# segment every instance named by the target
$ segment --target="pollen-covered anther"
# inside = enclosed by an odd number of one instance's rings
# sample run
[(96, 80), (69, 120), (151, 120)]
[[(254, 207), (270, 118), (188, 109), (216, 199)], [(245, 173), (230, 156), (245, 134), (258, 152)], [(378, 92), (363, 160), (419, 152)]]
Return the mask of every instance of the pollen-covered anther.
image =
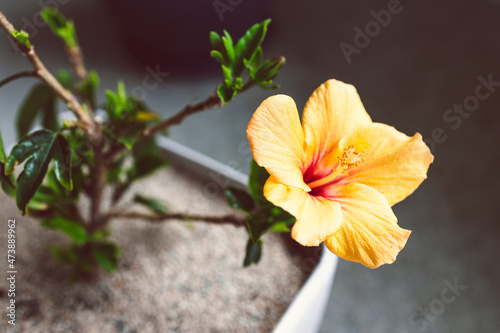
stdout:
[(354, 145), (350, 145), (344, 148), (343, 154), (338, 157), (339, 163), (343, 170), (345, 176), (348, 169), (349, 170), (358, 167), (365, 162), (364, 151), (368, 148), (368, 144), (365, 142), (358, 142)]

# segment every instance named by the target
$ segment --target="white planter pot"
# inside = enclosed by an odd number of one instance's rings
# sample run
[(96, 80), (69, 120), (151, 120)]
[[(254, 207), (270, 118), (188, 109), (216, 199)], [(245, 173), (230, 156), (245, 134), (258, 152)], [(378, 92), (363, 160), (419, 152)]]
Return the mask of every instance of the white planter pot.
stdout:
[[(292, 333), (317, 332), (321, 325), (334, 279), (338, 258), (323, 246), (319, 262), (293, 300), (273, 331), (273, 333)], [(158, 144), (166, 151), (173, 163), (181, 164), (185, 168), (223, 188), (231, 184), (246, 187), (249, 176), (245, 174), (211, 158), (167, 138), (161, 137)]]

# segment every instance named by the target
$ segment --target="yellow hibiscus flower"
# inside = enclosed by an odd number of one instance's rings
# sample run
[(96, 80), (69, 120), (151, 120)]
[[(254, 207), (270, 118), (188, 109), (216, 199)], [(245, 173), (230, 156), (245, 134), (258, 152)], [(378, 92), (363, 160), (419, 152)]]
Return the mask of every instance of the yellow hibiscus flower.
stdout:
[(373, 122), (365, 110), (355, 88), (351, 85), (335, 80), (329, 80), (315, 90), (305, 106), (301, 125), (294, 99), (285, 95), (276, 95), (268, 98), (257, 109), (248, 125), (247, 134), (255, 161), (269, 172), (270, 176), (264, 187), (264, 195), (271, 202), (287, 211), (297, 219), (292, 229), (292, 237), (303, 246), (316, 246), (324, 241), (328, 249), (342, 258), (361, 263), (370, 268), (393, 262), (406, 243), (411, 232), (399, 227), (391, 207), (411, 194), (423, 181), (433, 157), (419, 133), (409, 137), (390, 126)]

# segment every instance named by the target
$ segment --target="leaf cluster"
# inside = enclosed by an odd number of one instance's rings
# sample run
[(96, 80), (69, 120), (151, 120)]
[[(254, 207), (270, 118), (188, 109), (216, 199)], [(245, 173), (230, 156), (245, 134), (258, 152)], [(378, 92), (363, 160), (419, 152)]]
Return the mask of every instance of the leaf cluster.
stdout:
[(29, 49), (30, 47), (31, 49), (31, 44), (29, 40), (29, 34), (26, 32), (22, 30), (18, 31), (19, 30), (13, 30), (12, 34), (15, 39), (25, 47)]
[[(268, 26), (272, 20), (268, 19), (260, 23), (254, 25), (234, 44), (232, 37), (225, 29), (222, 36), (213, 31), (210, 34), (210, 39), (212, 46), (211, 56), (217, 60), (221, 65), (223, 77), (223, 83), (217, 87), (218, 95), (225, 104), (229, 103), (235, 96), (239, 92), (243, 91), (254, 85), (267, 89), (277, 89), (279, 85), (273, 85), (273, 80), (278, 74), (285, 61), (285, 57), (277, 57), (263, 62), (263, 51), (261, 45), (266, 35)], [(244, 83), (243, 74), (248, 70), (248, 80)]]
[(127, 94), (124, 83), (119, 81), (116, 92), (110, 90), (106, 90), (106, 102), (105, 109), (108, 121), (103, 129), (104, 133), (109, 136), (112, 140), (118, 141), (130, 150), (139, 138), (143, 130), (147, 128), (148, 123), (157, 121), (161, 118), (158, 114), (151, 112), (145, 103), (133, 96)]
[(63, 40), (67, 47), (72, 48), (78, 46), (76, 35), (75, 27), (73, 21), (69, 20), (62, 14), (56, 9), (52, 7), (46, 7), (41, 10), (40, 15), (47, 24), (51, 30), (53, 34), (57, 36)]

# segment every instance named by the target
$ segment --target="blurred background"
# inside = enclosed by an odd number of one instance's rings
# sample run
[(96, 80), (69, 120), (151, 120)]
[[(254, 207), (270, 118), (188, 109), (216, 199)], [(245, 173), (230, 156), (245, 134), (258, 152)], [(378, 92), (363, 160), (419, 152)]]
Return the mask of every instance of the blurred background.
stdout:
[[(340, 261), (321, 332), (498, 332), (500, 328), (500, 269), (496, 255), (500, 253), (499, 180), (500, 150), (497, 146), (500, 132), (500, 1), (482, 0), (431, 1), (427, 0), (342, 1), (254, 0), (187, 1), (75, 0), (29, 1), (1, 0), (0, 9), (16, 26), (29, 32), (41, 58), (50, 69), (69, 68), (60, 42), (41, 24), (37, 14), (43, 3), (55, 5), (75, 23), (88, 68), (97, 69), (101, 79), (100, 100), (104, 95), (104, 88), (115, 89), (118, 78), (123, 79), (128, 91), (143, 86), (147, 75), (156, 77), (158, 84), (143, 90), (146, 104), (165, 116), (172, 115), (188, 103), (202, 100), (212, 93), (221, 80), (220, 67), (209, 55), (208, 31), (228, 29), (236, 39), (252, 24), (268, 17), (273, 18), (264, 47), (264, 58), (284, 55), (287, 63), (276, 80), (281, 86), (279, 92), (293, 97), (301, 111), (312, 90), (331, 77), (355, 85), (366, 108), (374, 121), (387, 123), (409, 135), (421, 132), (435, 155), (427, 180), (413, 196), (394, 207), (401, 226), (414, 232), (394, 264), (371, 270), (355, 263)], [(262, 100), (275, 93), (255, 88), (240, 95), (225, 108), (197, 114), (170, 131), (169, 137), (246, 173), (251, 155), (245, 133), (247, 122)], [(0, 127), (7, 147), (13, 146), (15, 112), (26, 92), (26, 86), (36, 81), (22, 78), (0, 89)], [(0, 36), (0, 78), (31, 68), (26, 60), (14, 52), (6, 36)]]

